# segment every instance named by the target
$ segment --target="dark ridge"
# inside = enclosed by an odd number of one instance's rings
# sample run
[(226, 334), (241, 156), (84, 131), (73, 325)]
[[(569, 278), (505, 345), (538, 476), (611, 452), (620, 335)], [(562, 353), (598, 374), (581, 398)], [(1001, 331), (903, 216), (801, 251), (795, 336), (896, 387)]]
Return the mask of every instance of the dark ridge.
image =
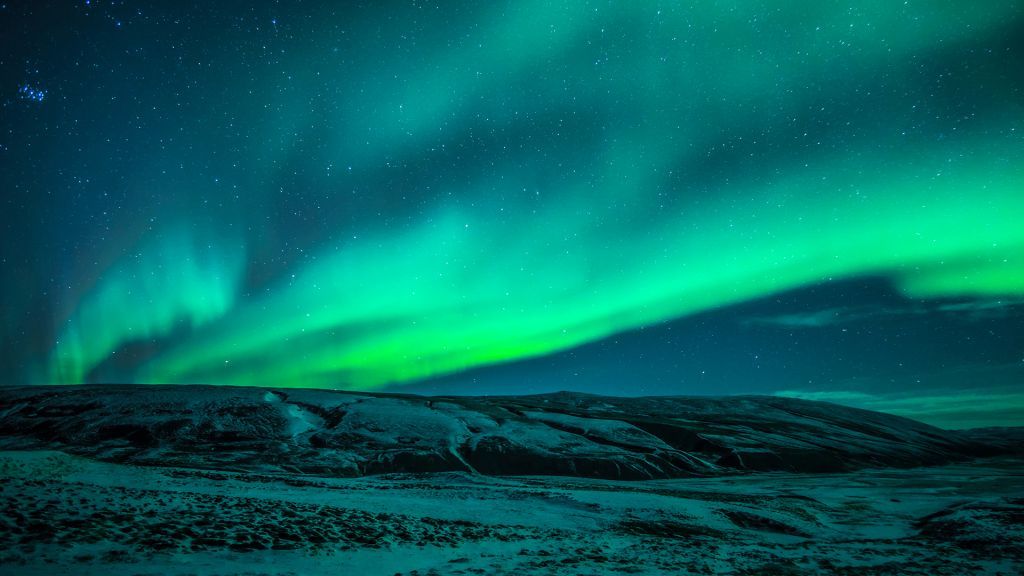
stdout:
[(55, 449), (92, 458), (143, 465), (338, 476), (401, 473), (465, 472), (492, 475), (557, 475), (632, 480), (772, 471), (819, 473), (882, 466), (904, 467), (941, 464), (1020, 450), (1020, 430), (945, 431), (909, 419), (831, 404), (788, 398), (748, 396), (619, 398), (566, 392), (518, 397), (421, 396), (292, 389), (285, 391), (251, 387), (91, 385), (90, 386), (0, 388), (0, 449)]

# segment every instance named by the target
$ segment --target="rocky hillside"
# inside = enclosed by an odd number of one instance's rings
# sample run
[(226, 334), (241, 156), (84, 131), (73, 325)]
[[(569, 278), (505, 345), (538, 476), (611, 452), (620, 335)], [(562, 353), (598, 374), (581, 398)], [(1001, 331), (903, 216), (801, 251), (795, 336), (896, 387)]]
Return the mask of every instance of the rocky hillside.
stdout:
[(342, 476), (411, 472), (463, 471), (488, 475), (553, 475), (624, 479), (642, 479), (716, 475), (751, 471), (835, 472), (867, 467), (928, 465), (997, 454), (1007, 447), (982, 436), (943, 430), (900, 417), (824, 403), (777, 397), (667, 397), (623, 398), (567, 393), (510, 397), (426, 397), (310, 390), (197, 386), (84, 386), (0, 388), (0, 449), (54, 449), (107, 461), (147, 465)]

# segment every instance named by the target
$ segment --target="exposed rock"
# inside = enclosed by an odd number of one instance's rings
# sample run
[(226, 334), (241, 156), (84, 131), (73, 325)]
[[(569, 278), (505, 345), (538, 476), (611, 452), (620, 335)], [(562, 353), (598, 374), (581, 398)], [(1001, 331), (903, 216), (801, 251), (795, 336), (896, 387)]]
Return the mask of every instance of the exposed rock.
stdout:
[(102, 460), (159, 466), (287, 472), (333, 476), (456, 471), (494, 475), (556, 475), (635, 480), (761, 471), (834, 472), (873, 466), (910, 466), (938, 464), (1007, 451), (1017, 445), (992, 430), (982, 434), (941, 430), (904, 418), (830, 404), (788, 398), (751, 396), (614, 398), (570, 393), (513, 397), (425, 397), (309, 390), (191, 386), (82, 386), (0, 388), (0, 449), (53, 448)]

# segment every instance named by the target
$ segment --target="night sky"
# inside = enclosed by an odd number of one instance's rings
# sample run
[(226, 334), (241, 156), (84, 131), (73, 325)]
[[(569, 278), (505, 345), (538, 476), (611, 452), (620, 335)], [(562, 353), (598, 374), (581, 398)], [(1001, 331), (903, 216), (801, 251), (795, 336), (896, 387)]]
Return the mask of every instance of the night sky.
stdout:
[(593, 1), (393, 2), (0, 1), (0, 379), (9, 384), (112, 382), (272, 385), (454, 394), (514, 394), (566, 390), (611, 394), (781, 394), (891, 411), (950, 428), (1024, 423), (1024, 1), (597, 2)]

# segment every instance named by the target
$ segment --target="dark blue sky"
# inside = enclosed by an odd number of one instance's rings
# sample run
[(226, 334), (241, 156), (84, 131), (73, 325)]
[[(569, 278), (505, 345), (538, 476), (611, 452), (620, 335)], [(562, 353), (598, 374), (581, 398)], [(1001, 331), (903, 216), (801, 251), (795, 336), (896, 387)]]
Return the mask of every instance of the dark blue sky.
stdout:
[(149, 2), (79, 1), (0, 4), (0, 321), (0, 373), (5, 383), (182, 382), (354, 388), (453, 394), (513, 394), (567, 389), (609, 394), (785, 394), (893, 411), (948, 427), (1024, 423), (1024, 195), (1021, 51), (1024, 46), (1024, 10), (1020, 2), (903, 4), (875, 1), (842, 8), (807, 2), (685, 6), (674, 3), (545, 2)]

